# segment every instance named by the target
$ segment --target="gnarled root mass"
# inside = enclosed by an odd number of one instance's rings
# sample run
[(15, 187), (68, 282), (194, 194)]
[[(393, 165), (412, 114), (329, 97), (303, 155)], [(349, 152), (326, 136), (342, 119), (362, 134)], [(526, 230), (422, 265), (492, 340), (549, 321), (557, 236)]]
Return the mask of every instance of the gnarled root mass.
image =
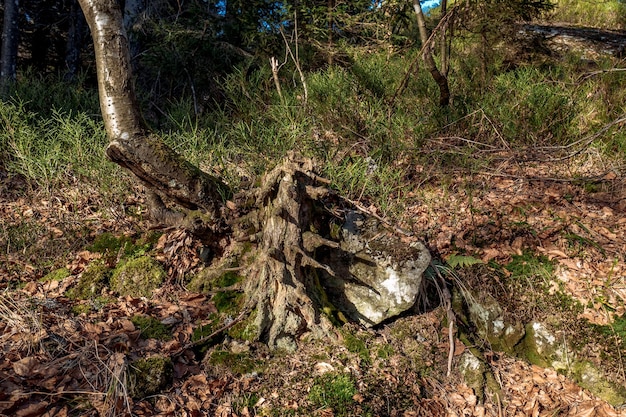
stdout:
[(312, 161), (305, 159), (299, 159), (292, 155), (282, 164), (266, 175), (261, 188), (256, 191), (256, 206), (258, 210), (241, 219), (256, 230), (258, 239), (257, 256), (247, 271), (246, 294), (248, 298), (247, 308), (255, 310), (254, 323), (258, 329), (258, 339), (266, 341), (271, 348), (295, 349), (297, 340), (305, 336), (316, 338), (336, 338), (331, 321), (322, 312), (323, 292), (316, 277), (316, 269), (323, 269), (332, 274), (331, 266), (321, 264), (313, 258), (315, 249), (321, 246), (335, 246), (335, 242), (318, 235), (319, 219), (332, 217), (331, 213), (321, 205), (320, 199), (329, 194), (325, 181), (313, 173)]

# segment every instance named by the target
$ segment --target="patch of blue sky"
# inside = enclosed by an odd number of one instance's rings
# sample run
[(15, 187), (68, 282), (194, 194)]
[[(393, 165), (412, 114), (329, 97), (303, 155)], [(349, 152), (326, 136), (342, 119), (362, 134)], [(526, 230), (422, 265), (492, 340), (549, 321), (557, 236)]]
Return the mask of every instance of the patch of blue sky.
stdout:
[(440, 6), (441, 2), (441, 0), (422, 0), (420, 1), (423, 13), (427, 14), (430, 10)]
[[(422, 9), (423, 13), (427, 14), (429, 10), (433, 9), (440, 6), (441, 2), (441, 0), (420, 0), (420, 2)], [(377, 9), (381, 7), (384, 2), (384, 0), (372, 0), (372, 9)]]

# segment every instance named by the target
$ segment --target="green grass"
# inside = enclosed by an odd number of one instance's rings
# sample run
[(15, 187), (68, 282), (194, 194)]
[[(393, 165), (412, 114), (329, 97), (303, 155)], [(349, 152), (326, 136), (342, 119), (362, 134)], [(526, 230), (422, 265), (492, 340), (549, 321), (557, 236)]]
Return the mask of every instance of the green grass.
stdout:
[[(519, 149), (541, 146), (563, 146), (592, 135), (624, 114), (626, 71), (610, 71), (624, 64), (610, 58), (598, 59), (597, 66), (608, 71), (585, 77), (589, 70), (576, 54), (565, 55), (562, 59), (538, 63), (520, 62), (513, 68), (501, 69), (502, 52), (495, 51), (489, 77), (481, 87), (476, 82), (476, 58), (464, 53), (474, 47), (469, 40), (459, 39), (457, 43), (461, 53), (453, 59), (449, 78), (453, 96), (453, 105), (447, 109), (437, 107), (437, 89), (428, 72), (421, 68), (409, 77), (406, 88), (396, 97), (392, 109), (389, 104), (415, 52), (389, 55), (386, 51), (349, 50), (353, 65), (344, 67), (333, 66), (305, 73), (310, 96), (306, 106), (301, 99), (302, 87), (299, 83), (283, 83), (284, 105), (276, 95), (269, 70), (264, 67), (252, 72), (235, 70), (221, 81), (225, 101), (196, 116), (191, 98), (173, 99), (161, 104), (162, 117), (147, 118), (159, 135), (186, 158), (207, 171), (219, 175), (236, 190), (243, 180), (254, 182), (292, 149), (317, 159), (321, 171), (341, 195), (375, 205), (383, 215), (392, 219), (403, 213), (406, 193), (415, 191), (432, 167), (441, 171), (463, 169), (474, 171), (489, 168), (490, 157), (475, 158), (477, 148), (491, 146)], [(16, 87), (13, 98), (0, 104), (0, 159), (10, 173), (23, 175), (33, 184), (48, 191), (79, 184), (111, 198), (111, 203), (129, 191), (130, 181), (122, 169), (107, 161), (104, 152), (107, 142), (98, 111), (95, 91), (49, 78), (44, 80), (26, 73)], [(613, 126), (589, 144), (611, 158), (623, 160), (626, 148), (626, 130), (623, 123)], [(476, 143), (448, 141), (455, 137), (466, 138)], [(425, 174), (415, 174), (414, 165), (423, 165)]]
[(45, 191), (49, 192), (67, 185), (75, 185), (85, 181), (94, 185), (104, 194), (129, 188), (124, 183), (125, 177), (117, 167), (106, 159), (104, 152), (106, 143), (105, 132), (99, 121), (83, 113), (78, 113), (74, 110), (51, 109), (50, 114), (38, 114), (27, 110), (27, 103), (16, 101), (12, 103), (0, 102), (0, 118), (3, 126), (0, 130), (0, 152), (5, 155), (5, 166), (9, 172), (22, 175)]
[(609, 29), (622, 29), (626, 28), (626, 5), (623, 1), (617, 0), (589, 1), (590, 0), (556, 0), (556, 8), (552, 15), (552, 19), (558, 22), (563, 22), (574, 25), (592, 27), (597, 27)]
[(545, 283), (549, 283), (552, 280), (554, 272), (554, 263), (544, 256), (537, 256), (529, 252), (525, 252), (521, 255), (513, 255), (511, 262), (504, 267), (510, 272), (512, 279), (534, 279), (536, 278)]

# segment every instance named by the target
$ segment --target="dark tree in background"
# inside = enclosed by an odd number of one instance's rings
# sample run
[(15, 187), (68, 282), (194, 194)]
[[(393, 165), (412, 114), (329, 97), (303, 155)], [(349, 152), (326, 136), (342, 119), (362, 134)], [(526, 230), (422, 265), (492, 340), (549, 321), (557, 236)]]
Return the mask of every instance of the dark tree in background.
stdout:
[(4, 13), (2, 35), (2, 42), (0, 56), (1, 61), (0, 66), (0, 90), (3, 97), (5, 95), (9, 85), (16, 80), (16, 71), (19, 36), (19, 27), (18, 23), (19, 13), (19, 0), (4, 0)]
[(81, 52), (83, 48), (87, 30), (85, 19), (77, 0), (71, 0), (70, 9), (68, 13), (69, 27), (67, 36), (65, 60), (65, 80), (73, 80), (79, 74), (81, 67)]

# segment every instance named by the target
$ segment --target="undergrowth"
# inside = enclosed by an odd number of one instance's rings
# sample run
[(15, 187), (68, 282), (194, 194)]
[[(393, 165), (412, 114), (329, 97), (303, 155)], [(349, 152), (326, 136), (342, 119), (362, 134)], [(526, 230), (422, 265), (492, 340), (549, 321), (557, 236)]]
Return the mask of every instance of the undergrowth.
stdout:
[[(219, 175), (234, 188), (254, 182), (293, 148), (318, 160), (322, 173), (342, 195), (376, 206), (384, 216), (394, 218), (402, 213), (405, 196), (415, 191), (436, 165), (439, 174), (460, 169), (474, 172), (488, 169), (497, 150), (517, 150), (527, 155), (529, 149), (538, 149), (557, 157), (592, 146), (611, 158), (623, 159), (626, 140), (623, 122), (608, 126), (624, 115), (626, 72), (617, 70), (623, 62), (600, 57), (594, 65), (600, 70), (590, 72), (575, 53), (539, 64), (520, 61), (513, 69), (493, 65), (491, 76), (479, 85), (465, 68), (478, 65), (473, 56), (460, 54), (451, 64), (452, 106), (441, 110), (436, 103), (437, 89), (429, 74), (422, 69), (409, 77), (405, 89), (397, 90), (413, 58), (413, 53), (364, 52), (350, 51), (351, 67), (332, 66), (306, 73), (309, 100), (305, 104), (301, 84), (283, 84), (283, 101), (276, 95), (268, 67), (235, 71), (221, 81), (224, 102), (199, 113), (190, 98), (180, 98), (160, 104), (158, 117), (147, 113), (147, 122), (179, 153), (205, 170)], [(129, 177), (105, 158), (106, 137), (98, 111), (96, 91), (76, 84), (25, 74), (17, 85), (10, 100), (0, 102), (0, 157), (7, 172), (20, 175), (47, 192), (69, 185), (90, 186), (114, 200), (129, 192)], [(502, 51), (495, 50), (491, 62), (502, 63)]]

